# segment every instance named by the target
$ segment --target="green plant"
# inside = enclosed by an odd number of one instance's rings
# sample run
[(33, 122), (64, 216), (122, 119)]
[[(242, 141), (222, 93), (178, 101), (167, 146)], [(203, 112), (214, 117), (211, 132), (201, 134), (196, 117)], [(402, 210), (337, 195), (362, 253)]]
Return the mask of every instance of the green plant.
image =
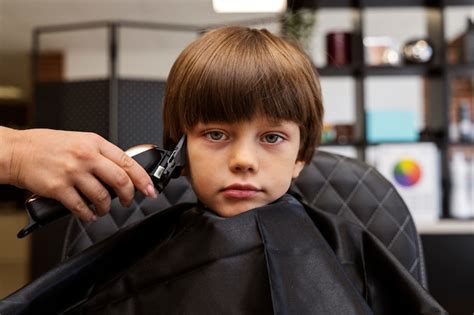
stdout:
[(303, 9), (293, 10), (289, 10), (283, 15), (282, 32), (285, 36), (292, 38), (296, 40), (302, 44), (304, 48), (308, 49), (316, 20), (316, 10), (312, 9), (304, 8)]

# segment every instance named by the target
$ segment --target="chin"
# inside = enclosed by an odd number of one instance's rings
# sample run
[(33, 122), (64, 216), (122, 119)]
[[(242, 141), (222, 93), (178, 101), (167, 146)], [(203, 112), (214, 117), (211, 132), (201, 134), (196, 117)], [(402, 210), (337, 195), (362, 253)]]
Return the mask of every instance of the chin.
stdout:
[(220, 210), (215, 212), (219, 215), (226, 218), (230, 217), (235, 216), (253, 209), (264, 205), (266, 204), (248, 203), (240, 203), (242, 204), (229, 205), (223, 206), (219, 208)]

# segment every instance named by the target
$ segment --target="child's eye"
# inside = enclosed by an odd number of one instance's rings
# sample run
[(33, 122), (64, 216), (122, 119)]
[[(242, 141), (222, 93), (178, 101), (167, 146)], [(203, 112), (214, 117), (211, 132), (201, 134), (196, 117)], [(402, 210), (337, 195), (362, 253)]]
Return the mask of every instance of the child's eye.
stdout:
[(275, 134), (268, 134), (264, 135), (262, 140), (267, 143), (274, 144), (278, 143), (284, 140), (284, 139), (281, 135)]
[(209, 140), (216, 141), (222, 141), (227, 139), (227, 137), (223, 132), (217, 131), (208, 131), (210, 132), (206, 132), (205, 135)]

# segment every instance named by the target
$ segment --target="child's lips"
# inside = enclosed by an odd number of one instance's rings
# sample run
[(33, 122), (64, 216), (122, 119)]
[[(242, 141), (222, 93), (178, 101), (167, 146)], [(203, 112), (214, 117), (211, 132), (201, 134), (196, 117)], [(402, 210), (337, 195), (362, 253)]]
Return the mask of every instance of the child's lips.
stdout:
[(222, 190), (224, 197), (228, 198), (237, 199), (248, 199), (253, 197), (262, 190), (250, 184), (233, 184), (226, 187)]

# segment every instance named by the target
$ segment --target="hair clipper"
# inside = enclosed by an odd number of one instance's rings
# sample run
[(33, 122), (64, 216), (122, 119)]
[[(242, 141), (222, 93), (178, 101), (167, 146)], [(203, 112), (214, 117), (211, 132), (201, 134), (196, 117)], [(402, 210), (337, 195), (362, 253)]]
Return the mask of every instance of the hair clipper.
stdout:
[[(182, 136), (173, 152), (161, 149), (154, 145), (149, 144), (134, 146), (125, 152), (131, 157), (147, 171), (150, 176), (157, 191), (161, 193), (167, 185), (171, 178), (176, 178), (180, 176), (181, 170), (185, 163), (185, 136)], [(58, 219), (72, 213), (59, 202), (53, 199), (33, 195), (26, 201), (25, 205), (29, 218), (29, 224), (18, 232), (17, 237), (21, 239), (39, 227), (42, 227)], [(112, 189), (108, 188), (112, 198), (116, 197), (115, 193)]]

